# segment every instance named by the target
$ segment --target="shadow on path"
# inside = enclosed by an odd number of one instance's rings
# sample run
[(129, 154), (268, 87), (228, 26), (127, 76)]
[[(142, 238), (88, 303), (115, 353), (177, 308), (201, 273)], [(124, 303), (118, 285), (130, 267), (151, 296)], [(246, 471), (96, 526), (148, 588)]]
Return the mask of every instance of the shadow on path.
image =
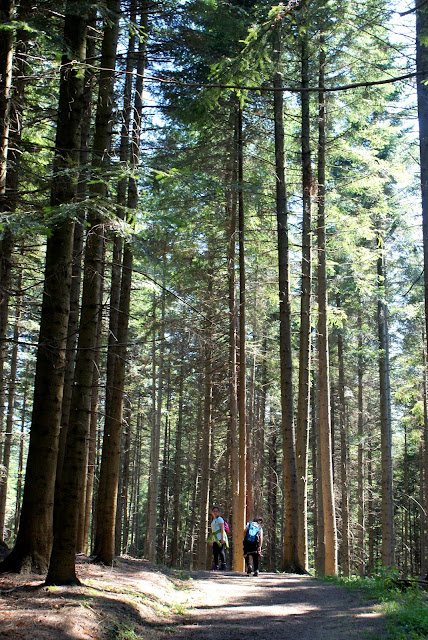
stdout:
[(194, 589), (199, 591), (202, 596), (202, 603), (193, 609), (183, 624), (176, 626), (175, 639), (210, 640), (288, 640), (329, 640), (378, 639), (385, 638), (382, 618), (372, 611), (374, 607), (362, 602), (359, 594), (349, 592), (343, 588), (321, 582), (311, 577), (262, 573), (258, 578), (248, 577), (231, 573), (217, 574), (197, 572), (194, 576)]

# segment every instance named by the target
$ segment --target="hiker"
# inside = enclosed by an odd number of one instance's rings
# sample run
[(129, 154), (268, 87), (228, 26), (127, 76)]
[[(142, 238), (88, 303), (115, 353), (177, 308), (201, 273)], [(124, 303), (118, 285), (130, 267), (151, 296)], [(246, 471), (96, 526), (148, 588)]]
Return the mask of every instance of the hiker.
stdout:
[(212, 570), (226, 570), (227, 567), (226, 562), (226, 554), (225, 549), (228, 548), (228, 540), (224, 520), (220, 515), (220, 510), (218, 506), (214, 505), (212, 509), (212, 513), (213, 519), (211, 525), (212, 532), (209, 538), (209, 543), (212, 544), (213, 550), (213, 563)]
[(259, 559), (262, 555), (263, 533), (263, 519), (259, 517), (253, 521), (247, 523), (244, 533), (243, 548), (247, 575), (250, 575), (252, 571), (254, 576), (259, 576)]

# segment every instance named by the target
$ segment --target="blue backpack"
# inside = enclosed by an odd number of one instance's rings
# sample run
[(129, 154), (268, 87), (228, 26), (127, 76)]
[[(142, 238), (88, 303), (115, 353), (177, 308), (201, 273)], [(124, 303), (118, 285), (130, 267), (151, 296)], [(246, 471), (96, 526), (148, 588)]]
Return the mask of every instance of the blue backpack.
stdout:
[(247, 529), (245, 539), (248, 542), (254, 542), (258, 540), (261, 529), (261, 526), (256, 522), (251, 522), (247, 525)]

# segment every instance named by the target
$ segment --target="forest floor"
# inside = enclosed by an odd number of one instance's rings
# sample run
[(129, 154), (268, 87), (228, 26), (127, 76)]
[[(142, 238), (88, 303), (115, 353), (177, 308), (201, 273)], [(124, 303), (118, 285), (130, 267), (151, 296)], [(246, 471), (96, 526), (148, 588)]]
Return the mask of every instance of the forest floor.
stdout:
[(257, 578), (231, 572), (186, 572), (162, 570), (142, 560), (121, 557), (113, 568), (90, 564), (85, 557), (79, 557), (78, 572), (82, 587), (46, 587), (38, 575), (20, 576), (9, 574), (0, 577), (0, 638), (46, 640), (138, 640), (269, 640), (351, 640), (356, 638), (376, 640), (386, 637), (382, 617), (374, 604), (366, 601), (356, 593), (309, 577), (284, 574), (261, 573)]

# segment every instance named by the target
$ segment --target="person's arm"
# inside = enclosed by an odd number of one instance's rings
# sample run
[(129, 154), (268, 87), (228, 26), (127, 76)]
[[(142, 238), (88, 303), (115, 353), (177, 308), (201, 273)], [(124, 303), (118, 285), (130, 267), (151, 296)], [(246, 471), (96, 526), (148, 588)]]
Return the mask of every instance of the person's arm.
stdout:
[(224, 544), (225, 542), (225, 533), (224, 524), (224, 520), (222, 520), (219, 524), (221, 532), (220, 535), (220, 540), (221, 544)]
[(259, 537), (259, 541), (258, 552), (261, 553), (263, 542), (263, 529), (261, 529), (260, 532)]

